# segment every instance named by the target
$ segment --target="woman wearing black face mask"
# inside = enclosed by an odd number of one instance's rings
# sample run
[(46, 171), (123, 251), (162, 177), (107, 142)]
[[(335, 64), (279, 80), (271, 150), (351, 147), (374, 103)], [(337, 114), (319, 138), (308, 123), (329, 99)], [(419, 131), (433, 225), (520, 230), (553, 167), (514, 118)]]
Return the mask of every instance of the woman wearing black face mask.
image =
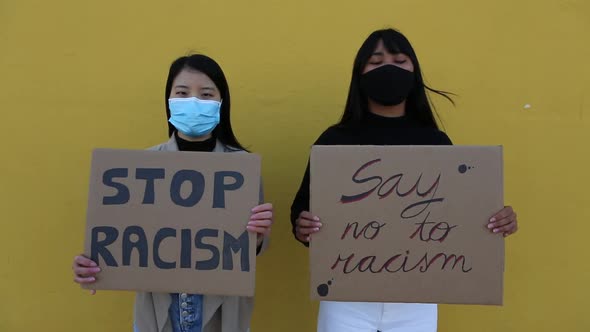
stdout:
[[(316, 141), (315, 145), (452, 145), (451, 141), (445, 133), (439, 130), (425, 90), (441, 95), (450, 100), (445, 93), (428, 87), (424, 84), (416, 54), (409, 42), (401, 33), (391, 29), (374, 31), (362, 45), (357, 54), (354, 64), (349, 93), (344, 112), (339, 123), (327, 129)], [(325, 301), (320, 304), (318, 323), (318, 332), (392, 332), (396, 331), (413, 332), (431, 332), (437, 330), (437, 308), (435, 304), (370, 303), (354, 302), (329, 302)], [(322, 226), (320, 218), (309, 213), (309, 164), (302, 182), (291, 208), (291, 221), (296, 239), (304, 244), (308, 245), (311, 234), (318, 232)], [(517, 223), (516, 216), (511, 207), (506, 207), (491, 218), (487, 226), (491, 232), (507, 236), (517, 231)]]

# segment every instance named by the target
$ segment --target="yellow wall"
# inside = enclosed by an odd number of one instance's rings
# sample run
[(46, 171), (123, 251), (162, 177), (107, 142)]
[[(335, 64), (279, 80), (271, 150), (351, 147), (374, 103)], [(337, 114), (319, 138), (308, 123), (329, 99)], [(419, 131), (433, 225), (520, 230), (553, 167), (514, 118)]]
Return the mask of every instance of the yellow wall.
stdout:
[(440, 306), (440, 331), (589, 331), (590, 259), (586, 233), (590, 232), (590, 198), (588, 193), (590, 161), (590, 2), (586, 0), (519, 0), (471, 1), (463, 0), (295, 1), (143, 0), (62, 1), (0, 0), (0, 96), (2, 152), (0, 194), (2, 227), (0, 245), (0, 331), (122, 331), (131, 329), (132, 293), (101, 292), (93, 298), (72, 283), (71, 258), (82, 249), (90, 154), (93, 147), (143, 148), (167, 139), (162, 95), (168, 67), (173, 58), (191, 51), (203, 52), (218, 60), (226, 72), (232, 90), (235, 129), (240, 139), (262, 156), (267, 197), (277, 205), (273, 249), (259, 261), (256, 308), (252, 331), (313, 331), (318, 304), (308, 300), (307, 252), (291, 238), (287, 209), (300, 181), (310, 144), (325, 127), (337, 120), (343, 107), (354, 54), (366, 36), (374, 29), (391, 26), (402, 29), (414, 44), (430, 84), (459, 94), (456, 109), (436, 98), (447, 131), (457, 144), (501, 144), (505, 146), (506, 200), (518, 209), (521, 231), (507, 242), (505, 307)]

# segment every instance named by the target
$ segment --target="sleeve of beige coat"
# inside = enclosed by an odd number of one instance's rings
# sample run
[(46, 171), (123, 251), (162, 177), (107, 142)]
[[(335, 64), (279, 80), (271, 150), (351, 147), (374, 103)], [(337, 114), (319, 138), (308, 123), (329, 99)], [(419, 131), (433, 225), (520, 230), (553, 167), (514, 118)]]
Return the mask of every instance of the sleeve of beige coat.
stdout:
[(158, 332), (158, 325), (156, 321), (156, 314), (153, 300), (152, 293), (146, 292), (137, 292), (135, 302), (134, 309), (134, 313), (133, 332)]
[[(259, 255), (263, 253), (268, 247), (269, 246), (270, 238), (268, 235), (264, 235), (263, 241), (261, 245), (257, 250), (257, 255)], [(260, 183), (259, 198), (259, 204), (264, 204), (264, 196), (263, 183), (262, 178)]]

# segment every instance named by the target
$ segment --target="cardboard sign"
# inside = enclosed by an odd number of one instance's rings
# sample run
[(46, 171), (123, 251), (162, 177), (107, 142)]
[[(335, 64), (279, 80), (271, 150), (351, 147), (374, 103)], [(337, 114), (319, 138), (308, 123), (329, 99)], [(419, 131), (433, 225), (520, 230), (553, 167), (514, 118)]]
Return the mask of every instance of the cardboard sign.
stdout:
[(432, 146), (313, 146), (311, 156), (311, 212), (320, 217), (323, 227), (311, 240), (311, 291), (313, 299), (344, 301), (481, 304), (502, 304), (503, 294), (504, 246), (503, 236), (491, 233), (486, 227), (489, 218), (503, 207), (503, 168), (502, 147)]
[(252, 296), (254, 292), (256, 257), (256, 236), (246, 231), (251, 209), (259, 203), (260, 181), (260, 158), (256, 155), (244, 153), (218, 153), (141, 151), (96, 149), (93, 153), (88, 206), (85, 254), (99, 264), (102, 270), (97, 276), (97, 282), (86, 287), (94, 289), (125, 290)]

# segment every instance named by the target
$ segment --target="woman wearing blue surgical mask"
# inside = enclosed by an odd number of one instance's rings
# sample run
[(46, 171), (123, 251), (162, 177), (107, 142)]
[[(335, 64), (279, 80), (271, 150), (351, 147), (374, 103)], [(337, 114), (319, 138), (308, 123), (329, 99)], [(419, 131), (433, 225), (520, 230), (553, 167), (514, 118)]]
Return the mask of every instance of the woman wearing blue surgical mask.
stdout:
[[(152, 150), (164, 151), (236, 152), (246, 151), (234, 136), (230, 120), (230, 93), (224, 73), (218, 64), (212, 59), (203, 55), (192, 55), (177, 59), (171, 65), (166, 85), (165, 98), (169, 140), (165, 143), (152, 148)], [(134, 332), (203, 332), (248, 331), (253, 307), (253, 297), (219, 296), (181, 293), (172, 294), (137, 292), (135, 304)], [(254, 207), (246, 230), (256, 233), (259, 254), (270, 231), (273, 220), (273, 206), (267, 203)], [(73, 267), (76, 284), (92, 284), (100, 270), (97, 264), (81, 254), (75, 257)]]
[[(445, 133), (439, 130), (426, 90), (450, 99), (445, 93), (428, 87), (424, 83), (417, 57), (409, 41), (400, 33), (392, 29), (374, 31), (365, 41), (359, 50), (355, 59), (347, 102), (340, 122), (329, 128), (316, 140), (315, 145), (452, 145), (451, 141)], [(437, 328), (437, 304), (338, 302), (322, 301), (320, 305), (318, 320), (318, 332), (434, 332)], [(309, 213), (310, 185), (309, 164), (300, 187), (291, 207), (291, 218), (293, 233), (296, 239), (307, 246), (311, 235), (320, 231), (322, 226), (320, 216), (315, 216)], [(490, 218), (489, 223), (481, 226), (500, 236), (507, 236), (517, 231), (517, 218), (511, 207), (506, 207)]]

